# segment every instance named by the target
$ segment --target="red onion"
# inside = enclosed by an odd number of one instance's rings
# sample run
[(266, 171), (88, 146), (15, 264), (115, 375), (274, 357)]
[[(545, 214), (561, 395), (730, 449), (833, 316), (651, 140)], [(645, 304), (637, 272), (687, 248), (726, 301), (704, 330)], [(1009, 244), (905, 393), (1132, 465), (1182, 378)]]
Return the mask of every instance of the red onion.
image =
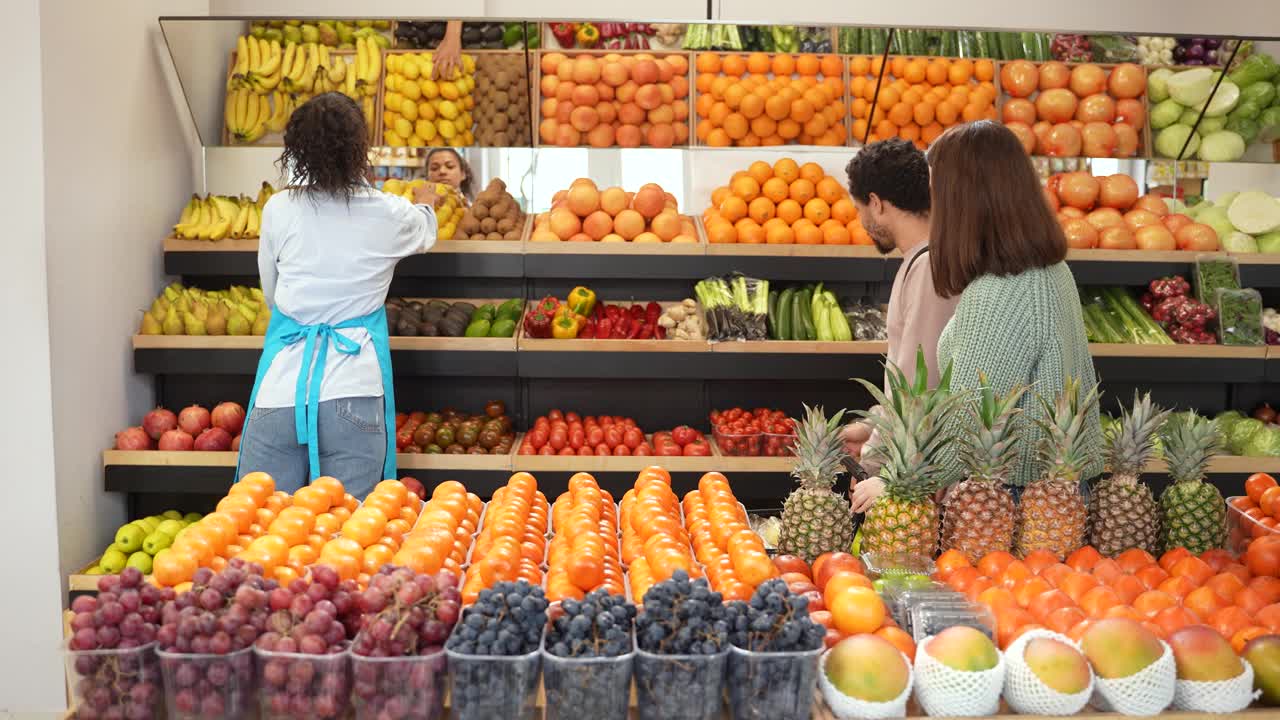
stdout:
[(1254, 418), (1265, 423), (1272, 423), (1276, 422), (1278, 412), (1267, 403), (1264, 403), (1254, 410), (1252, 414)]

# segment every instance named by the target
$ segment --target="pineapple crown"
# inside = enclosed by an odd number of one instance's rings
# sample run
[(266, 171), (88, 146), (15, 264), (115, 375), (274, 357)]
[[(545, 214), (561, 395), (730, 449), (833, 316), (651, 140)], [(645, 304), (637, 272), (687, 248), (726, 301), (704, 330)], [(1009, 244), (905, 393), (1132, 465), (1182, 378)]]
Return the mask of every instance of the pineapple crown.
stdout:
[(928, 370), (922, 349), (918, 348), (915, 381), (910, 383), (900, 368), (890, 361), (885, 364), (888, 393), (864, 379), (857, 379), (872, 395), (881, 407), (880, 411), (857, 411), (879, 432), (881, 443), (870, 449), (871, 456), (882, 461), (880, 476), (890, 497), (910, 501), (919, 500), (936, 491), (940, 484), (938, 477), (940, 453), (956, 439), (953, 428), (949, 427), (965, 395), (950, 393), (951, 365), (946, 368), (936, 388), (929, 389)]
[(1196, 483), (1204, 479), (1210, 459), (1222, 451), (1220, 432), (1216, 424), (1195, 412), (1191, 412), (1171, 416), (1161, 431), (1169, 474), (1175, 483)]
[(841, 436), (841, 421), (846, 411), (842, 409), (828, 419), (821, 406), (811, 407), (804, 404), (804, 417), (797, 426), (795, 446), (796, 463), (791, 474), (804, 487), (832, 487), (838, 477), (844, 470), (844, 462), (848, 457)]
[(960, 451), (960, 459), (975, 480), (1004, 484), (1017, 455), (1019, 438), (1015, 432), (1022, 409), (1017, 406), (1029, 387), (1025, 385), (1014, 386), (1008, 393), (997, 395), (991, 386), (985, 373), (979, 371), (978, 376), (981, 387), (978, 404), (970, 406), (969, 411), (973, 421), (966, 431), (966, 441)]
[(1106, 429), (1107, 460), (1113, 477), (1122, 477), (1136, 481), (1154, 451), (1156, 435), (1171, 413), (1152, 403), (1150, 393), (1141, 395), (1135, 390), (1132, 410), (1122, 407), (1120, 420)]
[(1034, 420), (1046, 435), (1040, 442), (1037, 454), (1048, 478), (1077, 482), (1084, 467), (1089, 461), (1089, 450), (1088, 435), (1084, 432), (1089, 413), (1099, 402), (1099, 389), (1096, 382), (1082, 398), (1080, 380), (1070, 377), (1065, 380), (1063, 388), (1051, 401), (1037, 392), (1036, 396), (1043, 410), (1044, 418)]

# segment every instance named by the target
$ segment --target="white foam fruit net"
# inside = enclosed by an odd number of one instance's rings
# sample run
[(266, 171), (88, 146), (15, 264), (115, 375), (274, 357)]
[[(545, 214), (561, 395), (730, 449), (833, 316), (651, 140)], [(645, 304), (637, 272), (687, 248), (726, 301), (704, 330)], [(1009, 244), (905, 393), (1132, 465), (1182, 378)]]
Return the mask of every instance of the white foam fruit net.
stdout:
[(1161, 657), (1154, 663), (1133, 675), (1118, 679), (1096, 678), (1093, 704), (1100, 709), (1109, 710), (1128, 715), (1147, 716), (1159, 714), (1173, 702), (1176, 682), (1176, 666), (1172, 652), (1168, 645), (1161, 641), (1164, 651)]
[(934, 716), (984, 716), (997, 714), (1003, 687), (1006, 667), (1004, 658), (997, 649), (998, 663), (991, 670), (973, 672), (956, 670), (951, 668), (929, 655), (926, 649), (933, 636), (923, 638), (917, 649), (915, 671), (915, 695), (927, 715)]
[[(826, 676), (826, 664), (829, 650), (821, 655), (818, 677), (821, 693), (834, 715), (842, 720), (875, 720), (899, 718), (905, 718), (907, 702), (912, 692), (914, 673), (909, 672), (906, 688), (897, 698), (886, 702), (873, 702), (863, 701), (846, 695), (835, 688)], [(911, 660), (903, 655), (904, 661), (911, 670)]]
[(1012, 709), (1020, 714), (1059, 716), (1074, 715), (1087, 705), (1093, 693), (1094, 681), (1091, 668), (1089, 685), (1085, 690), (1074, 694), (1066, 694), (1049, 687), (1029, 668), (1024, 659), (1025, 647), (1030, 640), (1036, 638), (1048, 638), (1060, 641), (1071, 647), (1076, 645), (1068, 638), (1058, 633), (1043, 629), (1033, 629), (1018, 637), (1005, 651), (1006, 672), (1004, 683), (1004, 697)]
[(1254, 671), (1250, 663), (1242, 658), (1243, 671), (1236, 677), (1228, 680), (1207, 682), (1201, 681), (1177, 680), (1173, 703), (1175, 707), (1181, 710), (1226, 714), (1239, 712), (1248, 707), (1259, 693), (1255, 693), (1253, 685)]

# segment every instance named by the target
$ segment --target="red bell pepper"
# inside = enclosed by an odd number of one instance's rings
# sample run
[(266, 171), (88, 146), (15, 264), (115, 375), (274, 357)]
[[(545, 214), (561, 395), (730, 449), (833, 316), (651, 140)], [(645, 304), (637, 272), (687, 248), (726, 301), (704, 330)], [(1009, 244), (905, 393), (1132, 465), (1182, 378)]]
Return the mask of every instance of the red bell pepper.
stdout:
[(537, 308), (526, 315), (524, 323), (525, 334), (529, 337), (534, 338), (550, 338), (552, 333), (551, 327), (553, 318), (552, 314), (544, 312), (541, 308)]
[(639, 304), (633, 303), (628, 311), (630, 316), (634, 320), (643, 320), (645, 317), (645, 308)]
[(654, 333), (654, 337), (659, 340), (666, 339), (666, 329), (660, 325), (655, 327)]
[(611, 320), (607, 318), (602, 318), (595, 325), (593, 337), (596, 339), (605, 339), (610, 338), (613, 324)]
[(559, 300), (553, 296), (549, 295), (540, 300), (536, 307), (549, 315), (554, 315), (560, 304)]
[(661, 315), (662, 311), (661, 306), (655, 301), (650, 301), (645, 308), (645, 319), (647, 323), (656, 324)]
[(653, 339), (657, 325), (646, 321), (642, 326), (637, 339)]
[(562, 48), (572, 48), (575, 44), (575, 34), (577, 30), (576, 24), (567, 22), (558, 22), (556, 23), (551, 23), (550, 28), (553, 35)]

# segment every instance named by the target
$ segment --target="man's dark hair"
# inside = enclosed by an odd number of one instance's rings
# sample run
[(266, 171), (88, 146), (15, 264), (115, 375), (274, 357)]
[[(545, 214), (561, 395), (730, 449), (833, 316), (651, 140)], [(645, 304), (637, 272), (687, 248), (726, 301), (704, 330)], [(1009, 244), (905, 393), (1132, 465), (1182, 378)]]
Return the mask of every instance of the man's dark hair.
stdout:
[(929, 168), (925, 155), (909, 141), (897, 138), (869, 144), (861, 149), (849, 162), (846, 168), (850, 194), (861, 203), (868, 203), (872, 192), (882, 200), (905, 212), (918, 215), (926, 215), (930, 210)]

